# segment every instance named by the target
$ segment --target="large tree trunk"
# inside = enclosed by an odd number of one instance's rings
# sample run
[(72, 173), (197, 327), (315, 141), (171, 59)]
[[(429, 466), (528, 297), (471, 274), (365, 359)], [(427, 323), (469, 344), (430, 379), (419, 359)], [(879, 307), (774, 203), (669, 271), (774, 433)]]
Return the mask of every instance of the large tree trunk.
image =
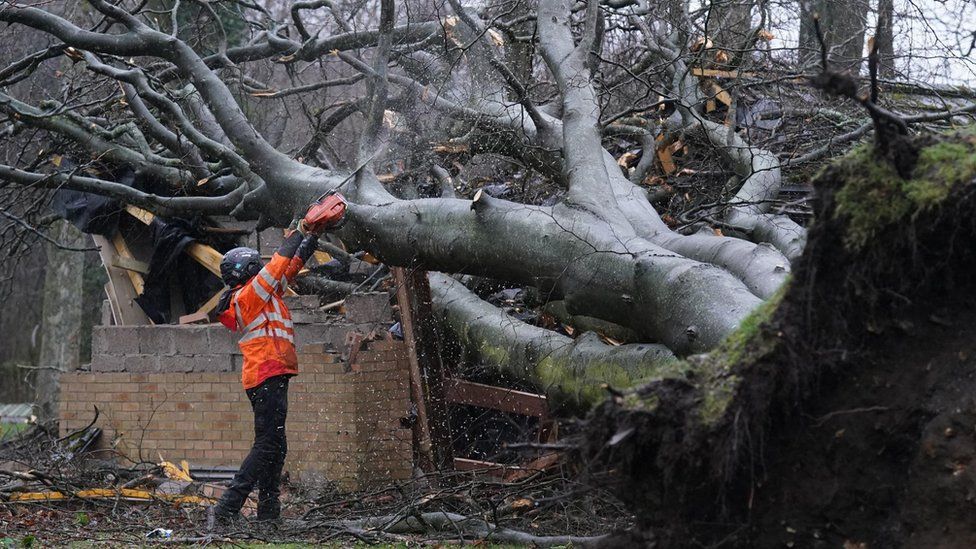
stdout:
[[(62, 249), (53, 244), (47, 244), (47, 265), (44, 287), (41, 347), (36, 378), (36, 414), (41, 422), (57, 421), (60, 374), (77, 369), (80, 361), (80, 340), (82, 316), (82, 287), (84, 268), (84, 256), (81, 252)], [(59, 221), (55, 238), (62, 246), (80, 248), (88, 239), (80, 231), (67, 221)]]
[(436, 311), (464, 349), (468, 363), (490, 366), (511, 379), (530, 384), (547, 393), (552, 401), (565, 412), (586, 411), (606, 396), (606, 387), (617, 388), (633, 387), (662, 375), (678, 361), (666, 346), (650, 344), (606, 345), (595, 333), (589, 332), (574, 339), (547, 329), (531, 325), (513, 318), (497, 307), (481, 299), (453, 278), (434, 272), (430, 276), (432, 295)]
[[(391, 2), (382, 2), (380, 30), (351, 37), (375, 48), (370, 64), (348, 53), (341, 43), (332, 43), (339, 58), (361, 73), (370, 95), (357, 102), (366, 120), (352, 171), (325, 170), (300, 163), (275, 148), (257, 132), (217, 67), (270, 49), (285, 63), (325, 46), (316, 39), (298, 45), (277, 34), (223, 57), (202, 57), (181, 40), (154, 29), (105, 0), (91, 0), (92, 7), (118, 22), (119, 33), (110, 35), (84, 31), (38, 8), (22, 7), (0, 9), (0, 20), (34, 27), (67, 43), (92, 74), (119, 82), (134, 115), (159, 146), (180, 159), (189, 151), (213, 164), (214, 178), (196, 179), (173, 158), (153, 159), (153, 154), (110, 141), (106, 131), (86, 140), (89, 124), (44, 115), (44, 111), (0, 95), (0, 106), (53, 132), (72, 137), (94, 155), (154, 167), (160, 176), (184, 186), (175, 196), (160, 196), (89, 176), (32, 173), (0, 165), (0, 177), (28, 185), (64, 185), (88, 192), (98, 192), (163, 212), (218, 212), (261, 219), (261, 225), (286, 225), (310, 201), (328, 190), (339, 189), (350, 199), (348, 222), (340, 234), (349, 244), (370, 251), (389, 265), (422, 264), (426, 269), (481, 275), (539, 288), (552, 299), (562, 301), (567, 315), (592, 317), (630, 329), (642, 343), (663, 345), (679, 356), (713, 349), (785, 280), (802, 244), (803, 228), (772, 214), (769, 203), (779, 191), (780, 175), (777, 156), (751, 146), (728, 128), (703, 118), (704, 99), (671, 37), (644, 32), (648, 48), (674, 61), (667, 68), (674, 96), (682, 99), (675, 133), (703, 130), (742, 184), (732, 203), (726, 220), (765, 245), (729, 237), (678, 234), (669, 228), (648, 201), (643, 189), (625, 177), (604, 143), (601, 101), (593, 83), (594, 62), (605, 24), (599, 2), (586, 3), (581, 36), (577, 37), (573, 1), (555, 0), (540, 3), (535, 21), (539, 49), (559, 93), (545, 106), (536, 105), (521, 80), (531, 73), (506, 67), (478, 16), (452, 0), (456, 21), (409, 27), (417, 40), (440, 39), (446, 30), (448, 42), (471, 42), (465, 53), (469, 70), (462, 79), (484, 85), (456, 104), (444, 89), (432, 94), (408, 75), (388, 73), (391, 57), (404, 55), (402, 44), (394, 48), (393, 39), (407, 31), (394, 29), (395, 11)], [(538, 168), (565, 188), (565, 198), (553, 206), (526, 205), (485, 196), (470, 201), (453, 198), (398, 200), (383, 187), (372, 168), (388, 134), (386, 110), (411, 101), (427, 103), (456, 121), (475, 125), (478, 133), (502, 135), (510, 155)], [(614, 366), (596, 376), (581, 371), (584, 354), (592, 368), (598, 347), (584, 340), (563, 358), (578, 371), (568, 378), (629, 384), (658, 374), (646, 352), (625, 365), (626, 376), (611, 375), (626, 350), (603, 350)], [(514, 346), (524, 358), (522, 372), (549, 388), (535, 350), (554, 342), (519, 329), (536, 342), (495, 341), (495, 347)], [(172, 66), (160, 71), (118, 64), (118, 58), (153, 56)], [(202, 197), (197, 189), (213, 185), (226, 194)], [(392, 97), (387, 80), (403, 88), (402, 97)], [(187, 98), (173, 99), (174, 89), (188, 92)], [(164, 94), (157, 87), (159, 81), (171, 82)], [(486, 338), (506, 335), (484, 329)]]

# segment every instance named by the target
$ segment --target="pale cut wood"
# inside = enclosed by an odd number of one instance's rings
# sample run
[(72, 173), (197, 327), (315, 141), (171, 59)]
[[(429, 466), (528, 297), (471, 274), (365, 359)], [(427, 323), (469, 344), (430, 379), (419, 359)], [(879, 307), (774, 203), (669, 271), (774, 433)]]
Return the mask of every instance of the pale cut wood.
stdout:
[(212, 273), (220, 278), (220, 265), (223, 255), (215, 249), (206, 245), (194, 242), (186, 246), (184, 250), (187, 255), (194, 259)]
[(332, 256), (326, 252), (320, 251), (314, 251), (313, 256), (320, 265), (323, 265), (327, 263), (332, 260)]
[[(136, 261), (124, 238), (120, 233), (116, 232), (112, 239), (112, 243), (118, 255), (112, 259), (112, 265), (121, 268), (128, 277), (137, 295), (141, 295), (144, 291), (144, 280), (141, 274), (133, 270), (127, 269), (118, 265), (119, 261)], [(148, 273), (148, 265), (146, 270)]]
[(107, 238), (97, 235), (91, 235), (95, 245), (99, 247), (99, 254), (103, 265), (109, 277), (109, 281), (106, 286), (106, 291), (112, 307), (115, 324), (121, 326), (130, 325), (148, 325), (152, 323), (146, 314), (135, 301), (137, 295), (135, 289), (124, 270), (114, 266), (113, 260), (118, 254), (114, 246)]
[(731, 95), (720, 86), (716, 83), (712, 85), (712, 91), (716, 99), (727, 106), (731, 106), (732, 102)]
[(149, 267), (147, 263), (131, 258), (125, 257), (120, 254), (115, 260), (114, 266), (128, 271), (132, 271), (145, 276), (149, 271)]

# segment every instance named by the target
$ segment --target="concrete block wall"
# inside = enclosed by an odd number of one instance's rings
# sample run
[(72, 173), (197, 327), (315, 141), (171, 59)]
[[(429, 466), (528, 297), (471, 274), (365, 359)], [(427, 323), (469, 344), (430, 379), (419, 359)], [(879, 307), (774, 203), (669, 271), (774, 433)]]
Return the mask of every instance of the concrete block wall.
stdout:
[[(104, 429), (101, 445), (117, 449), (132, 460), (159, 462), (159, 455), (170, 461), (188, 460), (192, 466), (238, 466), (253, 442), (253, 415), (240, 381), (241, 358), (236, 335), (217, 323), (212, 325), (98, 326), (93, 331), (93, 354), (90, 369), (61, 376), (61, 433), (87, 426), (95, 404), (102, 413), (97, 424)], [(318, 484), (334, 484), (338, 489), (349, 491), (409, 478), (412, 471), (411, 431), (399, 424), (410, 408), (408, 359), (402, 341), (375, 340), (344, 362), (343, 357), (350, 356), (346, 341), (348, 333), (380, 333), (388, 328), (391, 314), (386, 293), (358, 295), (347, 304), (345, 317), (316, 312), (317, 299), (306, 296), (287, 299), (295, 317), (300, 374), (291, 380), (288, 422), (289, 452), (285, 468), (298, 480)]]
[[(403, 342), (381, 341), (368, 344), (349, 365), (321, 344), (300, 347), (300, 374), (290, 382), (287, 428), (289, 448), (285, 469), (300, 481), (318, 484), (329, 483), (346, 492), (410, 478), (412, 467), (411, 431), (399, 423), (410, 409), (408, 363)], [(88, 372), (73, 372), (62, 375), (61, 400), (61, 427), (62, 435), (87, 425), (97, 404), (101, 414), (97, 425), (104, 429), (101, 446), (112, 447), (133, 460), (159, 462), (159, 455), (170, 461), (188, 460), (191, 466), (239, 466), (253, 442), (253, 415), (241, 385), (239, 369), (190, 371), (110, 372), (95, 368)], [(182, 364), (203, 365), (197, 354)]]

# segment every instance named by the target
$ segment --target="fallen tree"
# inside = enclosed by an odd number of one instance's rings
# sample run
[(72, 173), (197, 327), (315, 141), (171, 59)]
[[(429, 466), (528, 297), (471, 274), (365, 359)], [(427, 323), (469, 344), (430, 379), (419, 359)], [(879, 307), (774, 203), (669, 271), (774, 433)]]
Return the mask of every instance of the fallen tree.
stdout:
[[(240, 218), (260, 217), (262, 224), (287, 224), (306, 202), (328, 190), (340, 188), (353, 201), (343, 239), (393, 265), (422, 264), (429, 269), (476, 274), (534, 286), (564, 302), (569, 314), (582, 314), (629, 327), (646, 341), (663, 345), (680, 354), (711, 349), (780, 284), (790, 269), (788, 260), (770, 248), (727, 237), (684, 236), (669, 229), (638, 188), (625, 177), (601, 141), (599, 110), (585, 57), (596, 25), (604, 17), (597, 3), (587, 9), (588, 35), (577, 42), (569, 28), (570, 4), (546, 3), (539, 21), (541, 51), (561, 93), (560, 115), (546, 113), (523, 94), (512, 106), (495, 112), (487, 101), (482, 110), (463, 108), (442, 98), (418, 93), (416, 75), (386, 73), (390, 56), (403, 57), (391, 44), (395, 33), (393, 6), (385, 4), (379, 34), (360, 34), (361, 41), (337, 42), (338, 55), (368, 82), (368, 105), (363, 103), (365, 126), (353, 170), (347, 171), (305, 165), (277, 151), (253, 127), (219, 72), (221, 64), (246, 54), (228, 47), (224, 58), (201, 56), (176, 36), (158, 30), (119, 6), (95, 1), (94, 7), (125, 32), (107, 34), (85, 30), (54, 14), (30, 6), (4, 5), (0, 18), (48, 33), (65, 44), (57, 53), (80, 62), (93, 75), (117, 81), (135, 119), (110, 130), (111, 123), (52, 103), (34, 107), (3, 94), (0, 100), (17, 127), (32, 125), (72, 139), (102, 162), (122, 162), (170, 187), (144, 191), (76, 172), (43, 174), (8, 166), (0, 172), (7, 181), (42, 188), (68, 188), (102, 193), (163, 213), (229, 213)], [(554, 206), (519, 204), (480, 194), (475, 200), (453, 198), (398, 200), (384, 188), (374, 174), (375, 157), (389, 130), (383, 123), (384, 112), (417, 98), (457, 119), (477, 121), (479, 131), (517, 130), (529, 144), (561, 155), (560, 179), (568, 196)], [(480, 45), (471, 52), (473, 67), (484, 61), (494, 68), (488, 76), (518, 93), (520, 86), (477, 32), (483, 25), (478, 16), (457, 5), (460, 21), (450, 22), (447, 43), (472, 37)], [(257, 56), (287, 51), (287, 63), (323, 52), (317, 38), (304, 45), (285, 45), (277, 35), (265, 34), (260, 39), (278, 46), (247, 54)], [(162, 72), (131, 63), (119, 64), (120, 56), (151, 56), (163, 61)], [(376, 46), (371, 66), (344, 54), (342, 49), (368, 45)], [(28, 70), (30, 63), (14, 63), (8, 74)], [(443, 39), (430, 29), (425, 41), (432, 43)], [(388, 81), (402, 88), (398, 97)], [(762, 192), (776, 194), (772, 184)]]
[[(90, 25), (36, 7), (7, 3), (0, 6), (0, 21), (45, 34), (57, 44), (14, 60), (0, 74), (5, 88), (30, 77), (40, 64), (53, 58), (75, 63), (69, 100), (30, 103), (0, 91), (4, 135), (36, 131), (91, 161), (76, 169), (60, 169), (34, 150), (0, 169), (3, 181), (37, 190), (64, 188), (105, 195), (167, 215), (222, 214), (285, 228), (311, 199), (338, 189), (350, 199), (348, 222), (338, 235), (352, 249), (368, 251), (388, 265), (474, 275), (536, 289), (568, 318), (590, 318), (634, 336), (626, 345), (606, 344), (592, 333), (574, 339), (513, 318), (443, 274), (432, 277), (436, 308), (471, 358), (525, 381), (582, 411), (601, 401), (589, 423), (585, 454), (595, 463), (615, 466), (646, 533), (665, 523), (677, 525), (674, 536), (686, 535), (694, 522), (722, 515), (711, 502), (722, 497), (739, 512), (751, 455), (760, 453), (766, 430), (837, 365), (838, 355), (858, 348), (879, 320), (894, 316), (900, 302), (926, 300), (935, 281), (965, 270), (969, 255), (940, 256), (971, 239), (970, 138), (912, 142), (905, 137), (910, 118), (884, 117), (876, 104), (868, 111), (877, 128), (901, 121), (896, 146), (864, 151), (821, 174), (818, 223), (811, 233), (777, 210), (783, 170), (780, 154), (751, 142), (749, 131), (737, 131), (731, 103), (724, 117), (714, 114), (715, 87), (703, 86), (698, 74), (734, 72), (708, 68), (676, 22), (652, 21), (630, 3), (547, 0), (516, 19), (451, 3), (452, 17), (406, 22), (391, 0), (379, 2), (379, 19), (369, 30), (353, 31), (341, 16), (335, 23), (343, 32), (310, 34), (297, 3), (286, 23), (255, 5), (251, 41), (231, 45), (215, 11), (216, 45), (194, 47), (177, 31), (177, 3), (169, 29), (138, 6), (93, 0)], [(664, 218), (648, 200), (646, 181), (678, 141), (694, 142), (711, 152), (728, 191), (685, 227)], [(320, 111), (303, 106), (308, 140), (286, 152), (260, 130), (249, 97), (276, 99), (357, 84), (350, 100), (334, 100)], [(459, 169), (438, 166), (501, 155), (557, 190), (544, 200), (509, 200), (482, 189), (451, 193)], [(433, 155), (437, 193), (398, 192), (377, 174), (398, 164), (385, 156), (404, 127), (421, 136), (426, 112), (439, 124)], [(617, 73), (599, 73), (610, 27), (641, 44), (641, 54)], [(543, 63), (537, 83), (531, 70), (515, 72), (505, 57), (515, 44), (537, 48)], [(350, 73), (309, 83), (294, 77), (327, 58)], [(627, 82), (643, 86), (644, 99), (614, 100), (611, 114), (602, 97)], [(282, 71), (274, 86), (242, 68), (260, 61)], [(633, 162), (615, 157), (611, 139), (622, 136), (640, 151)], [(137, 169), (140, 185), (123, 185), (106, 175), (119, 165)], [(916, 120), (927, 123), (972, 113), (969, 106)], [(353, 140), (344, 122), (358, 112), (362, 129)], [(321, 283), (330, 293), (348, 291), (349, 286)], [(340, 152), (328, 140), (333, 134), (346, 143)], [(530, 39), (517, 29), (528, 22), (534, 29)], [(857, 82), (841, 89), (856, 100)], [(913, 271), (897, 277), (909, 257)], [(844, 132), (849, 142), (868, 131)], [(819, 148), (799, 158), (822, 157)]]

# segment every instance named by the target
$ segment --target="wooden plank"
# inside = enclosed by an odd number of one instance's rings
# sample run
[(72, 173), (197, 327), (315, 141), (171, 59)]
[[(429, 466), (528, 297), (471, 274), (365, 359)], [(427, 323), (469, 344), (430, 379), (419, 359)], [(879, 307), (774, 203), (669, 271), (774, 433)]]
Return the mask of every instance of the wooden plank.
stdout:
[(179, 324), (183, 325), (188, 324), (196, 324), (209, 323), (209, 317), (207, 313), (196, 312), (185, 315), (179, 317)]
[(427, 401), (419, 364), (411, 301), (407, 283), (408, 275), (402, 267), (395, 267), (391, 269), (397, 289), (397, 298), (401, 318), (400, 322), (408, 352), (411, 399), (417, 408), (417, 421), (414, 426), (415, 449), (418, 455), (418, 464), (423, 472), (433, 472), (435, 468), (427, 409)]
[(147, 263), (131, 258), (120, 255), (114, 259), (114, 266), (125, 270), (130, 271), (144, 275), (148, 274), (149, 270), (149, 267)]
[(109, 322), (105, 322), (103, 311), (103, 325), (120, 325), (122, 316), (117, 296), (116, 295), (111, 280), (104, 285), (104, 289), (109, 305), (110, 315), (111, 317)]
[(522, 415), (545, 418), (549, 416), (549, 406), (547, 396), (471, 382), (452, 377), (446, 383), (446, 398), (449, 403), (468, 405)]
[(72, 493), (65, 493), (57, 491), (12, 493), (9, 497), (9, 501), (20, 503), (66, 500), (71, 498), (92, 499), (122, 499), (132, 501), (143, 501), (160, 500), (178, 504), (191, 504), (210, 505), (214, 504), (214, 499), (198, 496), (160, 493), (128, 488), (116, 489), (95, 488), (83, 490)]
[(219, 278), (221, 276), (220, 271), (220, 264), (224, 254), (209, 246), (195, 242), (188, 245), (184, 248), (185, 253), (202, 265), (205, 268)]
[(113, 313), (116, 325), (148, 325), (152, 323), (141, 308), (135, 301), (137, 294), (132, 282), (126, 274), (130, 272), (114, 266), (114, 260), (118, 255), (114, 245), (107, 239), (98, 235), (92, 235), (93, 243), (99, 247), (100, 258), (109, 278), (107, 289), (110, 301), (113, 302)]
[[(112, 258), (112, 265), (117, 266), (118, 261), (136, 261), (124, 238), (118, 231), (111, 240), (116, 250), (118, 255)], [(144, 280), (141, 274), (133, 270), (123, 269), (125, 273), (128, 277), (137, 295), (141, 295), (144, 291)]]
[(551, 468), (558, 464), (561, 458), (560, 453), (550, 453), (541, 456), (521, 466), (515, 470), (507, 471), (504, 477), (504, 481), (512, 483), (525, 479), (534, 474)]
[(691, 73), (695, 76), (703, 77), (726, 78), (750, 77), (754, 77), (756, 73), (748, 72), (730, 71), (726, 70), (708, 69), (696, 67), (691, 69)]
[[(427, 272), (421, 269), (400, 269), (395, 272), (394, 277), (397, 287), (397, 296), (401, 319), (401, 323), (404, 327), (404, 339), (413, 343), (422, 390), (423, 404), (427, 418), (427, 426), (435, 468), (439, 470), (449, 470), (453, 465), (452, 440), (450, 422), (450, 411), (445, 396), (444, 380), (437, 328), (434, 322), (435, 316), (432, 309), (432, 300)], [(411, 336), (407, 336), (407, 326), (409, 322)], [(408, 311), (408, 315), (404, 316), (404, 311)]]
[(713, 83), (711, 88), (715, 98), (720, 102), (727, 106), (731, 106), (732, 102), (731, 95), (720, 86), (716, 83)]
[(147, 225), (151, 224), (152, 220), (154, 219), (154, 215), (150, 212), (132, 205), (126, 205), (125, 210), (134, 217), (142, 222)]
[(319, 265), (323, 265), (327, 263), (332, 260), (332, 256), (326, 252), (320, 251), (315, 251), (312, 256), (315, 258)]

